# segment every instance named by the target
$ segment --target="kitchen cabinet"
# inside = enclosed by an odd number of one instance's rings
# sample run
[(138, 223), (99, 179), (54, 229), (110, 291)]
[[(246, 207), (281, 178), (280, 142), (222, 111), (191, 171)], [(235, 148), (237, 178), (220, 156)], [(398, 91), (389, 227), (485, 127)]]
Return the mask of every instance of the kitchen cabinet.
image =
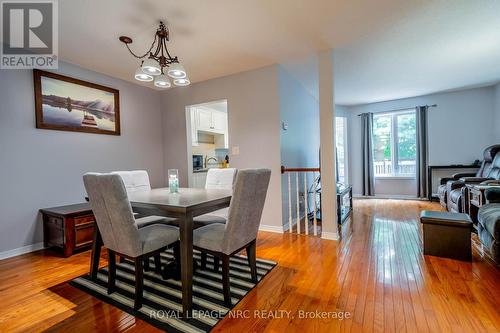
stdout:
[(197, 117), (197, 128), (199, 131), (203, 131), (220, 134), (224, 134), (227, 130), (227, 114), (224, 112), (199, 108), (196, 109)]
[(196, 110), (192, 109), (191, 110), (190, 118), (191, 128), (191, 136), (192, 146), (197, 146), (199, 145), (198, 140), (198, 133), (196, 121), (197, 117), (196, 116)]
[(227, 113), (218, 111), (212, 111), (212, 129), (219, 132), (224, 133), (228, 132), (227, 131)]
[(198, 108), (197, 107), (196, 111), (197, 119), (197, 129), (200, 130), (204, 131), (211, 132), (213, 127), (212, 124), (212, 112), (213, 111), (209, 110)]
[(191, 130), (192, 146), (199, 146), (198, 137), (198, 131), (204, 132), (207, 134), (213, 134), (215, 138), (217, 148), (224, 148), (228, 149), (228, 126), (227, 113), (225, 112), (196, 107), (191, 108)]

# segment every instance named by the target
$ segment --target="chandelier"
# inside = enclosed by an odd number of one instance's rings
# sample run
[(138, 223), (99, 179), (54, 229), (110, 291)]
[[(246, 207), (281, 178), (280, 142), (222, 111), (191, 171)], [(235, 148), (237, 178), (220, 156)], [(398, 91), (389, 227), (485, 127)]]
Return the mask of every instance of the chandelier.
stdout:
[(156, 31), (152, 46), (142, 55), (138, 55), (133, 52), (128, 45), (132, 43), (132, 38), (125, 36), (119, 37), (119, 40), (124, 43), (131, 54), (136, 58), (142, 60), (140, 66), (136, 71), (134, 76), (137, 81), (148, 82), (154, 81), (154, 85), (159, 88), (170, 88), (172, 85), (170, 78), (175, 86), (186, 86), (191, 83), (184, 68), (179, 62), (177, 56), (172, 57), (169, 52), (166, 45), (169, 40), (169, 32), (164, 23), (160, 21), (160, 25)]

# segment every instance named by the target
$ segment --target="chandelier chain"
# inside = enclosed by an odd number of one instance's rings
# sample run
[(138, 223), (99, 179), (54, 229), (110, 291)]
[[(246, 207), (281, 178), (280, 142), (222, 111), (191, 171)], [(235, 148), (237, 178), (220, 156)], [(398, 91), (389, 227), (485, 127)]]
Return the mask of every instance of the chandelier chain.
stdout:
[(157, 40), (157, 35), (155, 35), (155, 37), (151, 45), (151, 46), (145, 54), (141, 56), (135, 54), (130, 48), (128, 44), (125, 44), (130, 53), (136, 58), (141, 59), (142, 59), (147, 56), (147, 55), (151, 53), (151, 51), (153, 48)]

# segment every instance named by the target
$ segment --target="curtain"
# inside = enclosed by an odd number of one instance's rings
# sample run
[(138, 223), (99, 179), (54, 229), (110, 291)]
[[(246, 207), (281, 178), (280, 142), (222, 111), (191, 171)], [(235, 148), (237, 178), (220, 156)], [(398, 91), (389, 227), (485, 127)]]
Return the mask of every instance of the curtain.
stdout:
[(427, 173), (428, 159), (427, 116), (428, 106), (416, 106), (416, 140), (417, 144), (416, 163), (417, 196), (417, 197), (422, 198), (427, 197)]
[(373, 120), (373, 113), (361, 113), (362, 131), (362, 171), (363, 195), (368, 196), (374, 196), (374, 180), (373, 157), (373, 146), (372, 142)]

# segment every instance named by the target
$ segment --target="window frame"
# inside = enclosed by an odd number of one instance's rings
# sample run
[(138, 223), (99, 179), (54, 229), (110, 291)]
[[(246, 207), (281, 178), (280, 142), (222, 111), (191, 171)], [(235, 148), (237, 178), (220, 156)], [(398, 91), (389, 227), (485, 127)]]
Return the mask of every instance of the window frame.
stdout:
[[(345, 116), (335, 116), (335, 126), (337, 126), (337, 118), (341, 118), (342, 120), (343, 133), (344, 153), (344, 185), (349, 185), (349, 161), (348, 132), (348, 118)], [(335, 140), (335, 147), (337, 151), (337, 140)], [(340, 180), (338, 175), (336, 175), (336, 178)]]
[[(396, 167), (398, 159), (398, 140), (399, 136), (398, 125), (398, 116), (412, 114), (416, 116), (416, 112), (413, 108), (397, 111), (380, 112), (373, 115), (374, 119), (376, 117), (391, 116), (391, 131), (390, 135), (391, 153), (392, 175), (376, 175), (374, 169), (374, 179), (396, 179), (400, 180), (407, 179), (413, 180), (416, 179), (416, 172), (414, 175), (404, 174), (395, 174)], [(372, 137), (373, 142), (374, 141), (374, 137)], [(415, 163), (416, 161), (416, 155), (415, 157)], [(372, 134), (374, 136), (373, 131)], [(374, 154), (371, 155), (374, 156)], [(375, 162), (375, 160), (372, 161)]]

